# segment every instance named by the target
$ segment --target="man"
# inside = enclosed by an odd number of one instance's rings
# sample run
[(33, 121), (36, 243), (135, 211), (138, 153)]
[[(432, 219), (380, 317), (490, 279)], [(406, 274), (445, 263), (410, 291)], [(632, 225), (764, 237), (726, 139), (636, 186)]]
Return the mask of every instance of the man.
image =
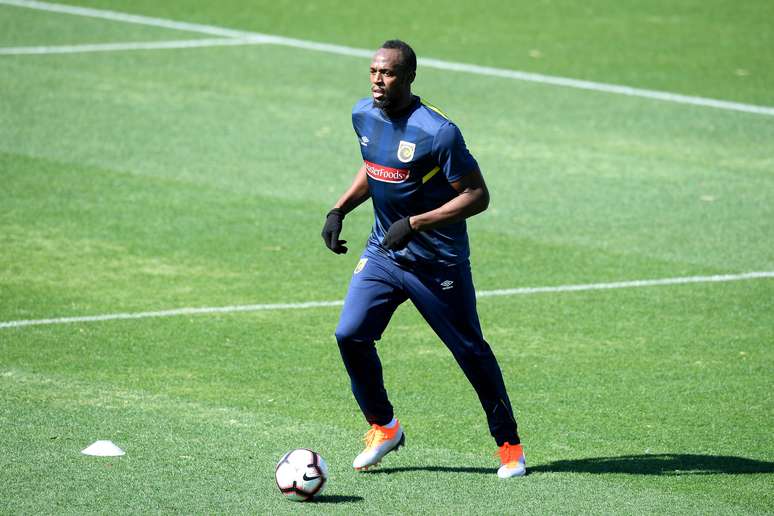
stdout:
[(416, 56), (410, 46), (398, 39), (385, 42), (374, 56), (370, 68), (371, 96), (356, 103), (351, 116), (364, 161), (353, 182), (327, 215), (322, 235), (327, 246), (336, 254), (347, 253), (346, 241), (339, 239), (345, 215), (371, 197), (376, 219), (365, 250), (354, 272), (335, 335), (351, 382), (353, 394), (371, 428), (366, 435), (366, 449), (354, 459), (353, 467), (359, 471), (378, 464), (384, 456), (406, 443), (403, 428), (395, 417), (383, 383), (381, 364), (375, 347), (396, 308), (409, 298), (452, 353), (478, 395), (499, 450), (501, 465), (497, 476), (507, 478), (526, 474), (525, 460), (500, 368), (480, 329), (469, 262), (469, 248), (465, 219), (487, 209), (490, 196), (475, 159), (469, 154), (460, 131), (440, 110), (412, 95), (411, 86), (416, 74)]

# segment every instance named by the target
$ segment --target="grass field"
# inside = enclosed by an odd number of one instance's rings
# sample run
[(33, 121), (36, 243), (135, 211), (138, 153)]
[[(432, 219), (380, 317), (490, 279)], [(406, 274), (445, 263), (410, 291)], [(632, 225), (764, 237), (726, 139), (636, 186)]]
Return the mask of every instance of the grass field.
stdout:
[[(770, 276), (745, 280), (481, 297), (479, 310), (485, 335), (499, 358), (519, 422), (531, 475), (511, 482), (497, 479), (495, 449), (475, 394), (443, 346), (410, 304), (400, 308), (379, 345), (388, 389), (407, 434), (407, 447), (372, 472), (357, 474), (350, 465), (365, 430), (333, 338), (338, 305), (28, 325), (19, 321), (178, 309), (341, 300), (373, 219), (367, 206), (346, 217), (344, 235), (353, 249), (343, 258), (327, 251), (319, 235), (325, 214), (350, 181), (361, 160), (349, 121), (352, 104), (368, 93), (367, 59), (277, 45), (1, 55), (8, 48), (199, 39), (206, 34), (0, 4), (0, 513), (437, 513), (466, 514), (649, 513), (774, 514), (774, 279)], [(489, 211), (469, 221), (474, 277), (480, 291), (774, 271), (774, 116), (420, 67), (415, 92), (442, 108), (460, 125), (493, 194)], [(774, 107), (774, 8), (772, 2), (590, 2), (488, 2), (478, 8), (398, 1), (378, 13), (340, 2), (243, 2), (83, 0), (82, 6), (370, 49), (395, 35), (414, 43), (420, 56)], [(285, 451), (307, 446), (320, 452), (331, 468), (330, 483), (316, 504), (294, 504), (283, 499), (274, 486), (273, 467)], [(96, 439), (110, 439), (127, 451), (122, 458), (88, 458), (79, 452)]]

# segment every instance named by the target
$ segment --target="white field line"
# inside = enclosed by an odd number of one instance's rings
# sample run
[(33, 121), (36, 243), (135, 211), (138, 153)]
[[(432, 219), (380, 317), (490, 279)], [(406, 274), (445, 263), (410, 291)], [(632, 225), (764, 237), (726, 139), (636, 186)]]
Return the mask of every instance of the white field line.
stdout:
[(567, 292), (647, 287), (654, 286), (677, 285), (701, 283), (727, 282), (767, 278), (774, 278), (774, 271), (766, 272), (753, 272), (737, 274), (705, 276), (698, 276), (629, 281), (608, 283), (569, 285), (550, 287), (519, 288), (482, 291), (477, 293), (477, 297), (481, 298), (486, 297), (506, 296), (545, 293)]
[(102, 52), (136, 50), (177, 49), (222, 46), (234, 46), (265, 43), (264, 38), (252, 37), (250, 38), (222, 38), (216, 39), (208, 38), (189, 40), (146, 42), (139, 42), (69, 45), (22, 47), (0, 47), (0, 55), (26, 55), (63, 54), (93, 52)]
[[(133, 319), (166, 317), (187, 315), (283, 310), (295, 310), (326, 307), (336, 307), (344, 305), (343, 299), (334, 301), (317, 301), (292, 303), (240, 305), (217, 307), (183, 308), (149, 312), (119, 313), (90, 316), (67, 317), (33, 320), (23, 320), (0, 322), (0, 328), (16, 328), (37, 325), (52, 325)], [(724, 275), (684, 277), (604, 283), (520, 288), (482, 291), (477, 292), (477, 298), (536, 294), (603, 290), (703, 283), (728, 282), (768, 278), (774, 278), (774, 271), (769, 272), (754, 272)]]
[[(624, 86), (490, 67), (425, 58), (419, 58), (419, 64), (425, 67), (488, 76), (608, 93), (697, 106), (774, 116), (774, 107), (761, 106)], [(262, 38), (264, 43), (343, 55), (370, 58), (373, 54), (373, 49), (362, 49), (245, 31), (241, 31), (201, 24), (182, 22), (112, 11), (28, 0), (0, 0), (0, 4), (109, 20), (232, 38)]]

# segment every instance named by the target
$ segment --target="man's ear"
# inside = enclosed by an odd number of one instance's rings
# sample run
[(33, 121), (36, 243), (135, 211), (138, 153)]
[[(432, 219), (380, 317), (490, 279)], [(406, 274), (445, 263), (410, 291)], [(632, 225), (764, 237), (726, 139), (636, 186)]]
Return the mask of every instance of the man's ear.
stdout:
[(416, 72), (414, 71), (410, 73), (409, 80), (409, 84), (413, 83), (415, 79), (416, 75)]

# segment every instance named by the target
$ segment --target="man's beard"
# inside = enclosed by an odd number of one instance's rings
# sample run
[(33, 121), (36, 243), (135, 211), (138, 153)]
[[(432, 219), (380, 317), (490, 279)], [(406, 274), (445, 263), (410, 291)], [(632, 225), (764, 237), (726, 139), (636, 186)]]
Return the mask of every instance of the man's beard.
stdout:
[(386, 95), (384, 95), (379, 99), (374, 98), (372, 103), (373, 107), (380, 109), (384, 111), (388, 110), (394, 105), (394, 101)]
[[(383, 94), (381, 98), (377, 99), (372, 96), (372, 106), (381, 110), (388, 115), (395, 115), (397, 110), (404, 111), (403, 106), (405, 99), (401, 92), (396, 91), (392, 91), (392, 94)], [(410, 92), (408, 97), (411, 98)]]

